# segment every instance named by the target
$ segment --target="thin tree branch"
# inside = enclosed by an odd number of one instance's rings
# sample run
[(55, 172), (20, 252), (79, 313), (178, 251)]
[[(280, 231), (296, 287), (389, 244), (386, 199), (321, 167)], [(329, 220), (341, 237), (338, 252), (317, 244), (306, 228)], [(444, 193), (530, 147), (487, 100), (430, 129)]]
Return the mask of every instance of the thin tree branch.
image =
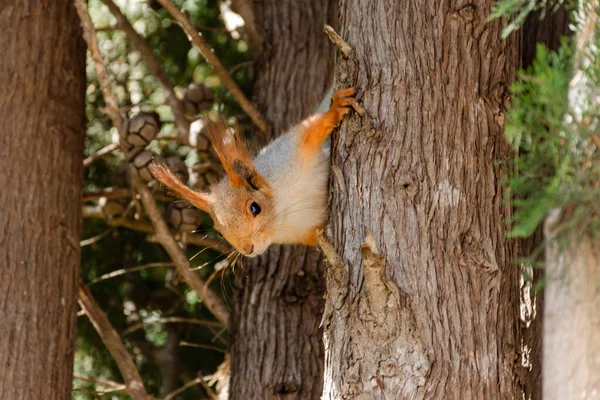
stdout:
[(106, 236), (111, 232), (111, 229), (106, 229), (106, 230), (97, 235), (94, 236), (80, 241), (80, 247), (84, 247), (95, 243), (99, 241)]
[[(230, 314), (228, 309), (219, 297), (205, 283), (197, 274), (190, 270), (191, 266), (189, 261), (175, 240), (162, 216), (154, 199), (148, 187), (140, 181), (136, 174), (132, 172), (131, 176), (132, 186), (140, 196), (147, 213), (155, 228), (157, 237), (176, 265), (177, 272), (197, 294), (202, 301), (213, 314), (223, 325), (228, 326)], [(97, 39), (85, 0), (74, 0), (81, 20), (85, 39), (92, 54), (101, 88), (107, 107), (107, 112), (110, 116), (114, 126), (120, 131), (124, 128), (116, 99), (112, 90), (108, 76), (99, 48)], [(173, 7), (169, 2), (169, 6)]]
[(199, 372), (198, 371), (198, 376), (201, 380), (201, 384), (211, 400), (217, 400), (218, 398), (217, 394), (213, 391), (207, 383), (206, 381), (210, 379), (211, 377), (209, 376), (205, 377)]
[(125, 384), (120, 383), (113, 381), (106, 380), (91, 376), (74, 373), (72, 378), (76, 379), (96, 384), (102, 385), (108, 387), (112, 389), (122, 390), (126, 390), (127, 388)]
[(209, 46), (182, 12), (168, 0), (157, 0), (173, 17), (177, 21), (187, 34), (205, 59), (213, 68), (228, 89), (244, 111), (258, 128), (261, 132), (266, 133), (269, 129), (267, 123), (253, 103), (245, 96), (237, 84), (215, 54), (212, 48)]
[(151, 72), (156, 78), (166, 95), (167, 104), (171, 107), (175, 121), (179, 131), (179, 135), (189, 144), (189, 132), (190, 124), (188, 120), (185, 116), (182, 104), (176, 96), (173, 83), (169, 75), (165, 73), (162, 68), (161, 63), (155, 55), (152, 49), (141, 35), (136, 31), (117, 5), (111, 0), (102, 0), (116, 19), (119, 28), (125, 32), (131, 42), (133, 47), (138, 51)]
[(146, 326), (157, 324), (174, 323), (192, 324), (213, 327), (222, 327), (221, 323), (210, 321), (191, 318), (181, 317), (166, 317), (164, 318), (160, 318), (154, 321), (150, 322), (141, 322), (133, 325), (122, 332), (122, 336), (126, 336)]
[(229, 310), (222, 301), (195, 272), (191, 271), (191, 264), (175, 240), (161, 214), (155, 201), (147, 187), (139, 182), (139, 179), (134, 175), (131, 182), (137, 187), (146, 211), (153, 224), (156, 231), (156, 237), (175, 263), (178, 274), (188, 283), (207, 307), (224, 326), (228, 326), (230, 315)]
[(175, 266), (172, 262), (157, 262), (155, 263), (150, 263), (134, 267), (120, 269), (100, 276), (89, 283), (90, 286), (99, 282), (119, 276), (129, 273), (135, 272), (150, 268), (170, 268)]
[[(124, 227), (133, 230), (150, 234), (146, 239), (152, 243), (161, 243), (160, 238), (155, 233), (154, 226), (150, 223), (129, 218), (123, 217), (119, 217), (107, 219), (100, 208), (96, 206), (82, 206), (82, 212), (83, 218), (89, 218), (105, 220), (107, 224), (112, 227)], [(189, 233), (184, 234), (176, 234), (175, 239), (180, 242), (190, 244), (201, 247), (207, 247), (226, 254), (232, 248), (221, 240), (216, 239), (197, 234)]]
[[(202, 384), (206, 385), (205, 381), (203, 377), (198, 377), (188, 382), (184, 385), (168, 394), (162, 399), (165, 400), (171, 400), (175, 398), (175, 397), (189, 388), (193, 386), (198, 384)], [(210, 392), (206, 392), (211, 396)], [(216, 398), (214, 397), (210, 396), (212, 397), (210, 398)]]
[(341, 36), (331, 26), (326, 24), (324, 27), (324, 30), (327, 35), (332, 43), (337, 46), (345, 58), (349, 57), (353, 51), (351, 46), (341, 38)]
[(180, 346), (199, 348), (211, 350), (223, 353), (227, 353), (226, 349), (222, 349), (215, 346), (208, 345), (196, 343), (192, 343), (184, 341), (180, 341)]
[[(82, 198), (83, 202), (97, 200), (104, 197), (108, 199), (125, 198), (131, 198), (131, 190), (127, 188), (110, 188), (101, 191), (95, 192), (88, 192), (84, 193)], [(153, 194), (154, 198), (160, 201), (166, 202), (170, 202), (176, 200), (176, 197), (169, 196), (159, 192), (154, 192)]]
[(112, 143), (108, 145), (99, 150), (95, 153), (84, 159), (83, 164), (84, 168), (89, 166), (98, 160), (113, 152), (119, 148), (119, 145), (116, 143)]
[[(134, 363), (117, 332), (114, 329), (105, 314), (96, 303), (88, 289), (80, 281), (78, 291), (78, 300), (80, 305), (85, 311), (90, 321), (115, 360), (123, 377), (128, 392), (134, 400), (147, 400), (149, 397), (145, 390), (141, 377)], [(79, 2), (83, 0), (75, 0)]]
[(98, 41), (88, 9), (87, 1), (83, 0), (74, 0), (77, 11), (82, 25), (84, 38), (87, 44), (94, 62), (100, 86), (106, 105), (105, 112), (110, 118), (114, 126), (118, 129), (122, 129), (122, 119), (119, 110), (118, 104), (110, 83), (104, 62), (99, 47)]

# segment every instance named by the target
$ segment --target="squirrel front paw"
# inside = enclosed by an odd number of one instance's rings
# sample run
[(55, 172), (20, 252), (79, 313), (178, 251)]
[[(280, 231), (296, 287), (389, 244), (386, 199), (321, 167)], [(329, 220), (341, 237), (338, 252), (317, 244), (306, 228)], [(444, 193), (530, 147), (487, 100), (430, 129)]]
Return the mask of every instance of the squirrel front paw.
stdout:
[(357, 91), (353, 88), (346, 88), (338, 90), (333, 94), (332, 99), (332, 104), (330, 108), (330, 112), (334, 113), (336, 120), (336, 125), (339, 124), (344, 116), (351, 110), (349, 108), (355, 100), (353, 96)]

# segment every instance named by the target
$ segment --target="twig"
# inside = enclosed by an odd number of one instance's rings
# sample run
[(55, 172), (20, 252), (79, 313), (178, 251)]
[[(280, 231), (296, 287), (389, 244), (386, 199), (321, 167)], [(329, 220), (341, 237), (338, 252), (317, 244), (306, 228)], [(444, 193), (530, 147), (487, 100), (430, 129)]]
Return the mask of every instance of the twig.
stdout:
[(195, 343), (192, 343), (184, 341), (180, 341), (180, 345), (183, 346), (212, 350), (217, 351), (222, 353), (226, 353), (226, 350), (224, 349), (219, 348), (215, 346), (208, 345)]
[(146, 326), (155, 324), (176, 323), (192, 324), (206, 326), (218, 327), (222, 327), (222, 324), (217, 322), (197, 319), (192, 318), (178, 317), (167, 317), (161, 318), (151, 322), (141, 322), (133, 325), (122, 332), (122, 335), (125, 336), (142, 328)]
[(137, 188), (140, 195), (146, 211), (154, 226), (157, 238), (175, 263), (179, 274), (197, 294), (204, 304), (223, 325), (228, 326), (229, 322), (230, 314), (228, 309), (219, 297), (205, 283), (195, 272), (191, 271), (191, 264), (171, 234), (168, 227), (161, 214), (156, 203), (147, 187), (139, 182), (138, 176), (132, 176), (132, 180)]
[[(161, 243), (160, 239), (156, 236), (154, 226), (150, 223), (129, 218), (123, 217), (119, 217), (107, 219), (99, 207), (93, 206), (83, 206), (82, 210), (83, 218), (92, 218), (105, 220), (107, 224), (112, 227), (124, 227), (133, 230), (150, 234), (146, 239), (152, 243)], [(223, 253), (227, 252), (232, 248), (223, 241), (197, 234), (189, 233), (185, 235), (177, 234), (176, 239), (181, 242), (201, 247), (207, 247)]]
[(93, 244), (97, 242), (103, 238), (110, 233), (112, 229), (107, 229), (101, 233), (90, 238), (86, 239), (80, 241), (80, 247), (84, 247)]
[(164, 400), (169, 400), (173, 399), (179, 394), (183, 392), (189, 388), (195, 385), (203, 383), (205, 384), (204, 379), (203, 377), (198, 377), (188, 382), (184, 385), (179, 388), (178, 388), (166, 395), (163, 399)]
[(329, 241), (325, 235), (323, 230), (317, 230), (317, 242), (323, 253), (326, 257), (332, 267), (336, 269), (340, 269), (343, 268), (343, 262), (333, 246)]
[(268, 125), (258, 110), (243, 93), (237, 84), (215, 54), (212, 48), (209, 46), (182, 12), (168, 0), (157, 0), (179, 23), (206, 60), (213, 68), (228, 89), (244, 111), (263, 134), (268, 132)]
[(185, 116), (182, 104), (176, 96), (173, 83), (169, 75), (165, 73), (161, 66), (161, 63), (155, 55), (152, 49), (147, 43), (145, 39), (136, 31), (117, 5), (111, 0), (102, 0), (116, 19), (119, 28), (123, 30), (131, 42), (133, 47), (139, 52), (143, 60), (148, 67), (150, 71), (156, 78), (160, 86), (166, 94), (167, 103), (171, 107), (175, 121), (179, 130), (179, 135), (188, 142), (190, 124)]
[[(90, 321), (96, 330), (109, 351), (115, 360), (123, 377), (128, 392), (134, 400), (147, 400), (149, 397), (144, 388), (142, 380), (134, 363), (117, 332), (115, 331), (110, 322), (104, 313), (96, 303), (88, 289), (80, 281), (78, 291), (78, 300), (80, 305), (85, 311)], [(84, 0), (76, 0), (76, 2), (80, 2)]]
[(110, 26), (99, 27), (95, 28), (96, 32), (111, 32), (116, 30), (119, 29), (118, 25), (108, 25)]
[(216, 394), (210, 387), (206, 381), (211, 378), (209, 377), (204, 378), (200, 372), (198, 372), (198, 376), (201, 380), (200, 382), (206, 392), (210, 398), (211, 399), (216, 400), (219, 398)]
[[(121, 392), (126, 392), (127, 388), (123, 386), (123, 388), (107, 389), (98, 389), (96, 386), (95, 390), (90, 390), (80, 387), (75, 387), (71, 390), (74, 392), (78, 392), (87, 393), (93, 394), (97, 396), (103, 396), (110, 393)], [(152, 399), (151, 397), (148, 399)]]
[(122, 389), (126, 390), (127, 388), (125, 384), (119, 383), (114, 381), (104, 380), (96, 377), (74, 373), (72, 378), (92, 383), (98, 384), (109, 387), (113, 389)]
[(171, 262), (156, 262), (154, 263), (150, 263), (134, 267), (120, 269), (100, 276), (89, 283), (90, 286), (99, 282), (129, 273), (135, 272), (150, 268), (167, 268), (174, 267), (174, 264)]
[(115, 151), (119, 148), (119, 144), (115, 143), (113, 143), (106, 146), (99, 150), (95, 153), (84, 159), (83, 164), (84, 167), (88, 167), (96, 161)]
[(331, 26), (326, 24), (324, 27), (325, 32), (333, 44), (337, 46), (345, 58), (349, 57), (353, 51), (350, 45), (342, 39), (340, 35)]
[[(85, 202), (90, 201), (97, 200), (103, 197), (109, 199), (123, 198), (127, 198), (131, 197), (131, 190), (126, 188), (109, 188), (101, 191), (95, 192), (87, 192), (83, 194), (82, 200)], [(166, 202), (170, 202), (177, 199), (159, 192), (154, 192), (153, 194), (154, 198), (160, 201)]]
[(360, 117), (364, 117), (366, 115), (366, 111), (355, 99), (351, 102), (351, 106)]
[(77, 11), (82, 25), (84, 38), (87, 44), (94, 62), (100, 86), (106, 105), (105, 112), (110, 118), (114, 126), (118, 129), (122, 129), (122, 120), (116, 98), (113, 92), (99, 47), (98, 41), (94, 29), (88, 10), (87, 1), (83, 0), (74, 0)]
[[(171, 234), (148, 187), (140, 181), (136, 174), (132, 173), (131, 179), (132, 185), (140, 196), (145, 209), (153, 224), (156, 231), (156, 235), (162, 245), (175, 263), (177, 272), (197, 294), (204, 304), (223, 325), (228, 326), (230, 312), (222, 301), (204, 282), (199, 276), (190, 270), (191, 266), (189, 261)], [(101, 89), (107, 108), (107, 113), (111, 118), (113, 125), (120, 131), (124, 128), (116, 99), (112, 90), (108, 76), (99, 48), (98, 43), (85, 0), (75, 0), (76, 7), (81, 20), (85, 38), (94, 61)], [(169, 7), (174, 8), (171, 4), (162, 0), (158, 2), (167, 3)]]

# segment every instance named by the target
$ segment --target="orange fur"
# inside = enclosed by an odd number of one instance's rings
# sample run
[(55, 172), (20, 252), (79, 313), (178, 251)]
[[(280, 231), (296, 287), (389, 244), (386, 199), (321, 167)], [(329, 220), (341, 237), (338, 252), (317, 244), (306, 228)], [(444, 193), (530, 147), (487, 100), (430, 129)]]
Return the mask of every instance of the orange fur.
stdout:
[(309, 246), (316, 247), (317, 245), (317, 233), (316, 233), (318, 229), (323, 229), (323, 227), (316, 227), (310, 231), (307, 235), (298, 241), (299, 244), (303, 244)]
[(299, 152), (305, 161), (310, 161), (322, 148), (328, 138), (344, 117), (349, 111), (349, 107), (355, 99), (352, 96), (356, 91), (352, 88), (337, 90), (332, 97), (332, 104), (327, 112), (313, 116), (301, 124), (303, 131), (301, 140), (299, 146)]
[(209, 195), (197, 192), (188, 187), (164, 164), (156, 162), (152, 162), (149, 169), (155, 178), (174, 192), (176, 196), (186, 199), (200, 209), (208, 213), (210, 209), (210, 200)]

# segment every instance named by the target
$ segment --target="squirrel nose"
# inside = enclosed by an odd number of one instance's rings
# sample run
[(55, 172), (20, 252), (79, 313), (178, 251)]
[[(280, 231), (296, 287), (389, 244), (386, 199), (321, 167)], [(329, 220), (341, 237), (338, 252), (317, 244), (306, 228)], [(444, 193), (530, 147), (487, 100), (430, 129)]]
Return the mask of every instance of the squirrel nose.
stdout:
[(252, 254), (254, 249), (254, 245), (252, 244), (251, 243), (249, 247), (247, 247), (246, 251), (247, 255), (251, 255)]

